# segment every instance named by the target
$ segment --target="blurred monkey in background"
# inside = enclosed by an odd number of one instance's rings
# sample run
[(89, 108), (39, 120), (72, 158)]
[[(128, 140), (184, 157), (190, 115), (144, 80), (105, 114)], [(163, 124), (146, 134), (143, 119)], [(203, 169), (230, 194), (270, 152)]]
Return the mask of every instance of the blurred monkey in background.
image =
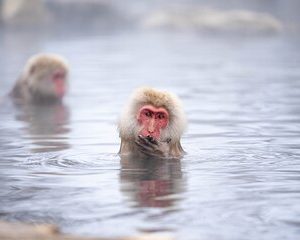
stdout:
[(59, 55), (51, 54), (39, 54), (31, 57), (27, 62), (19, 78), (10, 94), (13, 99), (18, 103), (28, 102), (39, 103), (46, 103), (57, 102), (61, 101), (66, 93), (68, 85), (68, 78), (69, 68), (67, 63), (65, 59)]

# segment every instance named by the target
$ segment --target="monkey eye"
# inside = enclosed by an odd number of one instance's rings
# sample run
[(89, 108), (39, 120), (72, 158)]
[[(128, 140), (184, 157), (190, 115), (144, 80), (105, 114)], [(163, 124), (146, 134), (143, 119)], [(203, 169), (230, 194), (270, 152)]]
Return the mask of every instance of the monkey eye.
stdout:
[(165, 114), (163, 113), (158, 113), (157, 116), (158, 119), (164, 119), (165, 118)]
[(53, 76), (54, 81), (55, 80), (59, 80), (65, 78), (65, 75), (63, 73), (57, 72), (59, 73), (55, 73)]
[(60, 74), (58, 73), (57, 73), (53, 75), (53, 79), (57, 79), (60, 78)]
[(145, 111), (145, 115), (148, 117), (152, 117), (152, 112), (148, 111)]

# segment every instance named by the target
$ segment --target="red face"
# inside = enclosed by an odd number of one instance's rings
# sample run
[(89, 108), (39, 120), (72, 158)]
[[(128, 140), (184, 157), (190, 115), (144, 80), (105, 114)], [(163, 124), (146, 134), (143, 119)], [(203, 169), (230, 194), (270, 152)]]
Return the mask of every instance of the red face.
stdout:
[(165, 128), (168, 124), (169, 120), (169, 115), (166, 109), (162, 107), (158, 108), (155, 107), (151, 105), (145, 105), (138, 111), (137, 118), (138, 122), (141, 126), (141, 130), (139, 134), (143, 136), (144, 137), (150, 136), (157, 140), (160, 138), (161, 130)]
[(52, 80), (54, 84), (55, 88), (56, 95), (61, 98), (65, 95), (66, 89), (66, 75), (64, 71), (56, 71), (52, 76)]

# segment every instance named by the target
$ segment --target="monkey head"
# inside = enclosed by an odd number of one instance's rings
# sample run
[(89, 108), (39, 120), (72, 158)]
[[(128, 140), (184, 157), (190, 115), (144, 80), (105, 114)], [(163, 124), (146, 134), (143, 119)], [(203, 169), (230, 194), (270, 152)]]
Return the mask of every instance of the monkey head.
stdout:
[(137, 89), (133, 94), (122, 114), (119, 123), (119, 131), (121, 139), (127, 141), (134, 141), (139, 138), (147, 138), (151, 140), (166, 142), (166, 141), (175, 143), (180, 141), (181, 136), (185, 130), (186, 124), (186, 119), (180, 100), (174, 95), (165, 91), (161, 91), (148, 87)]
[(33, 98), (44, 99), (62, 99), (65, 94), (67, 90), (68, 78), (68, 65), (65, 60), (61, 57), (57, 55), (53, 54), (40, 54), (34, 56), (30, 58), (26, 65), (24, 69), (23, 76), (24, 81), (28, 88), (29, 93)]

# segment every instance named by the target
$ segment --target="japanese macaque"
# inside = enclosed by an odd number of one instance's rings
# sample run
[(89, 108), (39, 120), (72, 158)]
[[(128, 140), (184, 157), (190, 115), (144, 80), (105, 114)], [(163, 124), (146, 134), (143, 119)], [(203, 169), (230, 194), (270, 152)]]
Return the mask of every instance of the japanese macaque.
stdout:
[(180, 100), (173, 94), (151, 88), (140, 88), (134, 92), (127, 106), (124, 110), (121, 116), (118, 127), (121, 140), (121, 144), (119, 153), (122, 155), (127, 154), (132, 154), (152, 156), (167, 158), (179, 158), (185, 153), (181, 145), (180, 140), (186, 126), (186, 119)]
[(16, 101), (21, 103), (26, 102), (45, 103), (61, 101), (67, 90), (68, 72), (68, 65), (66, 61), (61, 56), (53, 54), (38, 54), (30, 58), (26, 64), (20, 77), (13, 89), (11, 95)]

